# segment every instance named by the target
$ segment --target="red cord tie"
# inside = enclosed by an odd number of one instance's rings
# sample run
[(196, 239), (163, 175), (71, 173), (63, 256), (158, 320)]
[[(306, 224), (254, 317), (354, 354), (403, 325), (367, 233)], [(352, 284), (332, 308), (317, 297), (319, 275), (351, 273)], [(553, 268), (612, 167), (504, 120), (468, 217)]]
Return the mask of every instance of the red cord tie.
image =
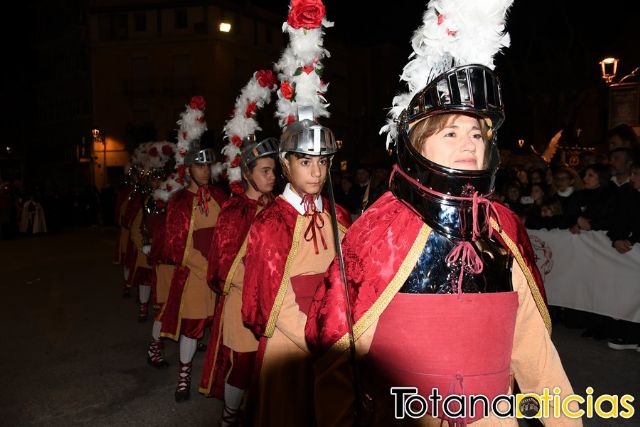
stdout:
[[(495, 217), (499, 225), (500, 221), (499, 215), (492, 201), (474, 191), (471, 197), (448, 195), (426, 187), (400, 169), (396, 163), (392, 171), (389, 182), (391, 184), (393, 177), (397, 173), (424, 192), (431, 194), (438, 197), (447, 199), (472, 202), (472, 241), (476, 241), (481, 233), (478, 217), (479, 210), (483, 209), (485, 219), (488, 223), (491, 217)], [(449, 265), (453, 264), (460, 260), (460, 274), (458, 280), (458, 294), (462, 294), (462, 283), (465, 270), (474, 275), (481, 273), (483, 270), (483, 263), (471, 242), (464, 240), (460, 242), (450, 251), (445, 260)], [(489, 223), (488, 228), (489, 237), (491, 238), (493, 230)]]
[(208, 216), (209, 210), (208, 203), (211, 199), (211, 194), (207, 186), (199, 186), (196, 194), (197, 200), (197, 204), (201, 212)]
[(317, 239), (317, 235), (319, 233), (324, 250), (328, 249), (327, 245), (321, 230), (324, 226), (324, 220), (321, 214), (316, 207), (314, 196), (307, 194), (305, 194), (302, 199), (301, 203), (305, 210), (304, 216), (310, 216), (311, 220), (304, 233), (304, 237), (306, 241), (313, 241), (314, 244), (315, 254), (319, 254), (319, 251)]

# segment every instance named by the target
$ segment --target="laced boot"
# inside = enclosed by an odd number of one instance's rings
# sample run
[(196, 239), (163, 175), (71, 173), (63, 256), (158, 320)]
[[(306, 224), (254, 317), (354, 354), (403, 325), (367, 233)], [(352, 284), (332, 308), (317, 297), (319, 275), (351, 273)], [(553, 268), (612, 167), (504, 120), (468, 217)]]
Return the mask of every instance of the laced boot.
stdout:
[(148, 302), (146, 303), (139, 303), (138, 322), (141, 323), (146, 322), (148, 319), (149, 311)]
[(179, 377), (177, 385), (175, 392), (175, 398), (176, 402), (180, 402), (188, 400), (190, 396), (191, 373), (192, 367), (192, 362), (184, 364), (185, 363), (180, 362), (179, 367)]
[(152, 339), (149, 345), (147, 362), (149, 365), (159, 369), (164, 368), (169, 366), (169, 364), (164, 357), (163, 351), (164, 349), (163, 341), (159, 340)]
[(225, 405), (222, 414), (219, 424), (219, 427), (240, 427), (240, 418), (239, 414), (240, 410), (238, 409), (232, 409)]

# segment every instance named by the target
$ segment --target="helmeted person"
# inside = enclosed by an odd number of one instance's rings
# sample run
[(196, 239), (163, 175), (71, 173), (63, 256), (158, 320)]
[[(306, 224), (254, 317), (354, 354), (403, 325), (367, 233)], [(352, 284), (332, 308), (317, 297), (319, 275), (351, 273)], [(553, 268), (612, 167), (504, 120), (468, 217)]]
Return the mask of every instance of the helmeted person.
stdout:
[(274, 201), (272, 192), (276, 179), (275, 171), (278, 141), (272, 137), (258, 142), (250, 142), (243, 148), (241, 165), (246, 191), (229, 199), (223, 206), (212, 244), (216, 247), (217, 259), (211, 259), (210, 274), (212, 287), (219, 295), (218, 303), (205, 359), (200, 391), (204, 393), (224, 400), (224, 408), (221, 421), (221, 426), (234, 425), (239, 421), (239, 410), (246, 391), (250, 388), (259, 342), (251, 331), (243, 323), (241, 314), (243, 281), (246, 269), (244, 259), (246, 252), (249, 228), (259, 213)]
[(143, 148), (139, 146), (134, 151), (131, 161), (132, 165), (129, 171), (130, 177), (130, 181), (132, 186), (126, 201), (122, 204), (120, 222), (121, 230), (120, 239), (122, 251), (121, 262), (123, 264), (124, 276), (124, 281), (122, 291), (122, 296), (127, 299), (131, 294), (133, 271), (137, 262), (138, 252), (132, 238), (132, 227), (137, 215), (141, 211), (144, 200), (144, 169), (145, 153), (143, 153)]
[[(257, 407), (250, 407), (256, 425), (301, 426), (313, 424), (311, 356), (304, 337), (304, 326), (311, 299), (325, 272), (335, 255), (335, 240), (344, 234), (351, 218), (344, 209), (337, 207), (337, 219), (330, 215), (330, 203), (321, 193), (328, 176), (332, 158), (337, 149), (333, 132), (318, 122), (319, 117), (328, 115), (326, 102), (321, 94), (327, 90), (318, 73), (322, 66), (320, 61), (326, 53), (322, 47), (322, 30), (324, 6), (317, 10), (315, 22), (300, 23), (295, 16), (303, 11), (298, 2), (292, 2), (288, 22), (284, 26), (292, 41), (276, 66), (281, 81), (279, 89), (276, 114), (284, 130), (279, 143), (279, 160), (288, 183), (283, 192), (269, 207), (260, 212), (250, 228), (245, 259), (245, 271), (242, 296), (242, 320), (260, 340), (257, 357), (258, 383), (253, 397)], [(301, 51), (300, 46), (316, 46), (310, 51)]]
[(272, 93), (276, 88), (276, 78), (271, 70), (259, 70), (254, 73), (236, 99), (233, 116), (225, 123), (224, 131), (228, 144), (221, 150), (226, 157), (223, 164), (233, 195), (222, 207), (211, 245), (210, 253), (215, 253), (217, 257), (210, 257), (208, 278), (210, 287), (219, 295), (200, 381), (200, 393), (225, 400), (220, 423), (223, 427), (238, 424), (240, 417), (240, 407), (246, 391), (250, 385), (255, 363), (258, 341), (251, 331), (243, 325), (241, 314), (242, 294), (245, 266), (243, 259), (245, 255), (249, 229), (258, 214), (275, 200), (272, 193), (276, 180), (275, 168), (278, 149), (278, 140), (271, 137), (256, 142), (255, 134), (260, 128), (256, 118), (257, 111), (270, 101)]
[[(410, 93), (394, 99), (392, 139), (396, 144), (398, 162), (394, 168), (389, 191), (363, 213), (346, 234), (342, 247), (347, 288), (345, 293), (339, 262), (334, 261), (314, 299), (306, 328), (307, 341), (316, 354), (316, 413), (318, 426), (353, 426), (355, 412), (375, 426), (410, 425), (517, 425), (516, 418), (502, 419), (490, 411), (494, 397), (514, 392), (514, 379), (523, 393), (539, 393), (559, 387), (562, 397), (573, 392), (550, 336), (551, 325), (541, 279), (526, 232), (511, 210), (489, 200), (498, 166), (496, 131), (505, 119), (499, 83), (492, 69), (494, 52), (509, 42), (504, 32), (504, 17), (511, 2), (431, 1), (424, 16), (424, 25), (416, 31), (412, 42), (415, 52), (412, 61), (404, 68), (403, 79), (409, 82)], [(426, 399), (435, 394), (419, 417), (420, 407), (398, 412), (397, 401), (408, 397), (394, 395), (390, 387), (413, 388)], [(545, 425), (582, 425), (580, 420), (553, 417), (553, 403)], [(489, 403), (475, 405), (476, 413), (470, 413), (469, 395), (483, 395)], [(453, 398), (445, 413), (442, 403)]]
[(164, 169), (168, 161), (174, 157), (174, 145), (166, 141), (144, 143), (135, 151), (139, 151), (138, 156), (142, 158), (141, 176), (138, 184), (140, 194), (142, 198), (142, 203), (136, 212), (130, 227), (130, 238), (135, 249), (135, 261), (131, 265), (129, 285), (133, 288), (138, 288), (138, 322), (145, 322), (148, 318), (150, 299), (155, 280), (154, 267), (148, 260), (152, 234), (156, 232), (161, 222), (164, 218), (156, 208), (156, 203), (152, 194), (159, 186), (166, 174)]
[(164, 355), (164, 344), (161, 338), (162, 323), (161, 316), (164, 306), (167, 301), (175, 269), (175, 263), (166, 257), (165, 245), (169, 240), (166, 234), (166, 213), (169, 200), (177, 193), (184, 189), (188, 183), (185, 177), (185, 156), (206, 130), (206, 126), (199, 102), (200, 98), (196, 96), (181, 114), (178, 132), (177, 144), (170, 144), (173, 151), (173, 158), (168, 160), (163, 171), (164, 178), (154, 190), (148, 207), (154, 212), (148, 216), (154, 224), (149, 231), (151, 243), (149, 248), (148, 257), (150, 264), (154, 265), (153, 298), (153, 304), (155, 313), (150, 342), (147, 351), (147, 363), (156, 368), (165, 368), (169, 365)]
[[(189, 398), (190, 391), (192, 360), (197, 348), (198, 340), (202, 338), (213, 314), (215, 303), (215, 296), (207, 284), (208, 257), (215, 255), (209, 253), (210, 243), (222, 204), (228, 199), (227, 195), (216, 186), (210, 184), (211, 168), (214, 157), (212, 149), (201, 144), (203, 131), (207, 128), (197, 127), (197, 123), (204, 123), (203, 111), (206, 103), (202, 97), (193, 97), (180, 122), (190, 121), (193, 125), (180, 132), (178, 138), (178, 154), (176, 158), (180, 174), (187, 182), (186, 187), (173, 195), (169, 201), (165, 223), (165, 233), (163, 249), (163, 259), (175, 265), (168, 296), (160, 315), (161, 335), (180, 342), (180, 353), (179, 376), (174, 398), (179, 402)], [(185, 140), (191, 142), (186, 150), (182, 144)], [(195, 137), (188, 135), (189, 132), (199, 132)]]

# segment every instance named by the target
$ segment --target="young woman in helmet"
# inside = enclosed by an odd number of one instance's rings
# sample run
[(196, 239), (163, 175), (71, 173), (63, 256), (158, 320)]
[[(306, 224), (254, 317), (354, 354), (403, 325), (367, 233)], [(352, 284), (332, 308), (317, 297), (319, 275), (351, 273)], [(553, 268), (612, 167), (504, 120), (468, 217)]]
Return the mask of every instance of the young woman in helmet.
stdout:
[[(550, 336), (550, 321), (541, 280), (526, 232), (513, 212), (490, 200), (499, 161), (495, 135), (504, 118), (500, 87), (492, 70), (485, 65), (461, 65), (450, 69), (453, 55), (447, 56), (442, 67), (422, 81), (398, 118), (396, 142), (398, 161), (392, 172), (390, 189), (355, 222), (342, 241), (350, 307), (347, 303), (338, 261), (331, 265), (311, 307), (306, 330), (307, 342), (318, 355), (316, 366), (316, 413), (318, 426), (353, 426), (354, 387), (349, 347), (351, 335), (356, 339), (355, 349), (361, 360), (362, 374), (359, 385), (373, 397), (372, 425), (498, 425), (517, 426), (517, 418), (502, 419), (490, 405), (496, 397), (514, 392), (514, 379), (523, 393), (538, 393), (558, 387), (563, 397), (573, 392)], [(414, 48), (426, 50), (435, 39), (421, 40), (422, 35), (432, 30), (446, 38), (469, 33), (460, 28), (447, 32), (447, 7), (454, 7), (446, 1), (428, 5), (424, 27), (415, 33)], [(405, 399), (417, 392), (426, 399), (434, 394), (427, 409), (412, 404), (407, 415)], [(581, 425), (580, 420), (551, 416), (545, 420), (545, 425)], [(469, 395), (483, 395), (488, 402), (469, 403)], [(416, 60), (405, 71), (434, 63)], [(353, 325), (348, 324), (347, 309), (353, 314)], [(405, 387), (403, 393), (391, 387)], [(448, 396), (453, 403), (445, 406)]]

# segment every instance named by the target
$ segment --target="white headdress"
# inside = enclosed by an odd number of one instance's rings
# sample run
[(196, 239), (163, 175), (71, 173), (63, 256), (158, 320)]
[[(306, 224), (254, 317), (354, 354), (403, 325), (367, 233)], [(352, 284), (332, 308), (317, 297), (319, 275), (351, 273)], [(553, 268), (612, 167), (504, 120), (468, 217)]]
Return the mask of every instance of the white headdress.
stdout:
[(191, 149), (194, 142), (198, 140), (207, 129), (206, 123), (204, 119), (204, 111), (206, 103), (202, 96), (194, 96), (181, 114), (177, 124), (179, 125), (176, 148), (174, 157), (175, 161), (175, 170), (163, 181), (158, 189), (154, 191), (153, 195), (154, 199), (167, 202), (171, 196), (173, 194), (185, 186), (185, 173), (184, 166), (185, 158)]
[(232, 193), (240, 194), (244, 192), (240, 163), (240, 157), (243, 142), (261, 128), (255, 118), (256, 110), (269, 103), (271, 98), (271, 94), (275, 89), (275, 77), (271, 70), (260, 70), (255, 72), (236, 100), (233, 116), (226, 123), (224, 129), (225, 136), (229, 142), (220, 152), (227, 158), (222, 166), (226, 171)]
[(510, 37), (505, 31), (506, 13), (514, 0), (431, 0), (423, 17), (423, 25), (417, 29), (412, 38), (411, 42), (414, 52), (409, 56), (410, 60), (403, 69), (401, 80), (407, 82), (408, 92), (395, 96), (387, 124), (381, 129), (381, 133), (388, 132), (387, 147), (397, 136), (396, 120), (407, 107), (413, 97), (436, 77), (453, 67), (471, 64), (479, 64), (494, 69), (493, 57), (501, 48), (510, 46)]
[(321, 1), (311, 3), (300, 0), (292, 0), (287, 21), (283, 25), (282, 29), (289, 34), (289, 43), (275, 67), (280, 81), (280, 87), (277, 92), (278, 96), (276, 116), (283, 129), (297, 119), (297, 107), (303, 104), (313, 108), (313, 118), (329, 117), (328, 104), (323, 96), (329, 85), (321, 80), (323, 68), (321, 61), (325, 56), (330, 57), (329, 53), (323, 46), (324, 27), (332, 27), (333, 23), (325, 20), (325, 8)]

